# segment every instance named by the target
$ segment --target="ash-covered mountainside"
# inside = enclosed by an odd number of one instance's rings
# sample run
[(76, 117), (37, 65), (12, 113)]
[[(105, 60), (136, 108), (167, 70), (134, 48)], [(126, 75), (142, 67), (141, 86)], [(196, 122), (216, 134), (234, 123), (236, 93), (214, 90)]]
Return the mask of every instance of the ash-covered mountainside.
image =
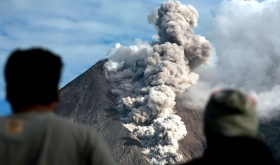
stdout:
[[(112, 151), (114, 158), (119, 165), (134, 165), (142, 164), (140, 165), (150, 164), (147, 160), (146, 156), (141, 153), (143, 148), (140, 142), (121, 124), (119, 112), (116, 109), (115, 99), (113, 94), (111, 92), (111, 85), (106, 76), (106, 72), (103, 66), (106, 60), (99, 62), (61, 89), (61, 99), (55, 110), (56, 113), (61, 116), (90, 127), (94, 130), (102, 135), (107, 142)], [(185, 123), (188, 134), (183, 140), (179, 141), (180, 146), (179, 153), (183, 155), (183, 161), (187, 161), (194, 157), (201, 155), (204, 145), (204, 140), (201, 131), (202, 118), (201, 111), (193, 110), (184, 108), (184, 106), (178, 104), (176, 108), (184, 123)]]

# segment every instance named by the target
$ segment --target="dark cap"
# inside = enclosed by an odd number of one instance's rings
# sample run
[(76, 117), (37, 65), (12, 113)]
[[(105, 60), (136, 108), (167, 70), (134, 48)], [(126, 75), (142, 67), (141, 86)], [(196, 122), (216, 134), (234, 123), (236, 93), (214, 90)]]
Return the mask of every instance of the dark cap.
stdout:
[(213, 134), (221, 134), (225, 136), (231, 136), (229, 137), (238, 136), (244, 136), (255, 137), (257, 132), (258, 124), (257, 114), (256, 109), (256, 101), (250, 96), (240, 91), (231, 89), (225, 89), (213, 93), (210, 98), (209, 102), (206, 106), (204, 118), (204, 131), (206, 136), (209, 136)]

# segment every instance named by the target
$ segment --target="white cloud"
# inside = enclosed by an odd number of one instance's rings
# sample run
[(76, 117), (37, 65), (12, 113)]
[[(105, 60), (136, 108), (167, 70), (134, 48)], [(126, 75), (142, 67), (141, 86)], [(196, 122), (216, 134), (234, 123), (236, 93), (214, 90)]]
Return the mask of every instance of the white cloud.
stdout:
[(224, 1), (219, 7), (213, 20), (212, 28), (208, 34), (209, 39), (215, 47), (218, 58), (218, 62), (216, 67), (204, 67), (198, 71), (200, 75), (202, 85), (195, 88), (200, 91), (196, 93), (206, 93), (204, 91), (208, 91), (208, 93), (215, 88), (224, 87), (230, 87), (239, 88), (254, 95), (258, 101), (259, 106), (259, 110), (262, 115), (269, 116), (271, 110), (280, 110), (280, 101), (276, 97), (272, 103), (268, 100), (278, 95), (280, 78), (279, 76), (280, 70), (279, 64), (280, 62), (280, 30), (280, 24), (279, 20), (280, 16), (280, 2), (268, 0), (260, 2), (256, 1), (235, 1)]

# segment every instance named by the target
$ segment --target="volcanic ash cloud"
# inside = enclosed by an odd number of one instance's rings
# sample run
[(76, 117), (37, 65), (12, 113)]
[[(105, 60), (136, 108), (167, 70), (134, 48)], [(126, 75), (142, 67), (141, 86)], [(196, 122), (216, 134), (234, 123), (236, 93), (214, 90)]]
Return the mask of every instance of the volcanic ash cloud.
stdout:
[(178, 115), (176, 115), (174, 109), (176, 96), (182, 93), (190, 86), (198, 81), (199, 75), (193, 72), (193, 69), (198, 67), (202, 64), (207, 63), (209, 57), (211, 53), (211, 47), (210, 42), (203, 37), (193, 33), (193, 28), (197, 25), (198, 13), (192, 6), (184, 5), (176, 1), (171, 1), (166, 3), (162, 3), (161, 7), (155, 12), (148, 16), (149, 22), (154, 24), (158, 33), (158, 41), (155, 41), (151, 44), (140, 40), (136, 40), (134, 45), (127, 47), (118, 44), (112, 49), (108, 55), (109, 61), (105, 64), (109, 72), (109, 76), (114, 88), (112, 91), (117, 97), (118, 103), (118, 109), (122, 115), (122, 120), (124, 124), (141, 143), (146, 149), (142, 152), (150, 158), (152, 164), (173, 164), (177, 163), (182, 159), (181, 155), (177, 153), (179, 146), (178, 141), (185, 137), (187, 133), (184, 123)]

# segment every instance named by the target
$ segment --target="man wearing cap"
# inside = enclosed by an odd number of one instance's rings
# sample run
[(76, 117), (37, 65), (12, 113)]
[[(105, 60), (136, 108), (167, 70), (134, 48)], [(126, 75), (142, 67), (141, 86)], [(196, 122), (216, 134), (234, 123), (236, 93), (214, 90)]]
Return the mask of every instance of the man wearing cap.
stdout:
[(206, 106), (204, 114), (204, 131), (207, 142), (207, 147), (202, 157), (186, 163), (186, 165), (207, 164), (223, 165), (230, 164), (249, 164), (262, 163), (268, 165), (273, 164), (277, 164), (268, 148), (260, 141), (256, 139), (258, 127), (258, 119), (256, 109), (256, 101), (250, 96), (240, 91), (231, 89), (224, 89), (226, 90), (221, 90), (212, 94)]

